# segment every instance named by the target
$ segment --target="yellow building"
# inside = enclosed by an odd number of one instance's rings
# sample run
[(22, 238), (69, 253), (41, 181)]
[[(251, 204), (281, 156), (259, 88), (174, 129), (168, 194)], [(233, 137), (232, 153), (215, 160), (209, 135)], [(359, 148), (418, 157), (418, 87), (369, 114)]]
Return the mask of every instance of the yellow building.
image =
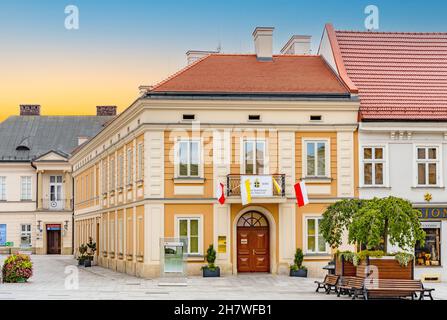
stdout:
[[(188, 274), (198, 274), (205, 263), (206, 248), (212, 243), (217, 251), (217, 264), (225, 275), (246, 272), (287, 273), (297, 247), (303, 249), (310, 277), (320, 275), (330, 258), (331, 251), (318, 232), (318, 221), (326, 206), (340, 199), (354, 197), (356, 190), (356, 140), (358, 100), (321, 56), (311, 55), (303, 51), (311, 46), (301, 45), (310, 38), (293, 36), (279, 55), (272, 55), (272, 28), (256, 28), (253, 34), (257, 54), (223, 54), (189, 51), (187, 67), (153, 87), (147, 87), (140, 97), (95, 137), (81, 147), (71, 158), (75, 188), (75, 248), (92, 236), (98, 245), (97, 260), (100, 265), (123, 272), (144, 277), (156, 277), (168, 271), (164, 259), (165, 247), (180, 239), (186, 243)], [(261, 187), (249, 205), (242, 205), (240, 182), (242, 176), (248, 177)], [(300, 181), (306, 182), (310, 203), (304, 207), (297, 208), (293, 184)], [(215, 199), (217, 182), (225, 184), (226, 202), (222, 205)]]

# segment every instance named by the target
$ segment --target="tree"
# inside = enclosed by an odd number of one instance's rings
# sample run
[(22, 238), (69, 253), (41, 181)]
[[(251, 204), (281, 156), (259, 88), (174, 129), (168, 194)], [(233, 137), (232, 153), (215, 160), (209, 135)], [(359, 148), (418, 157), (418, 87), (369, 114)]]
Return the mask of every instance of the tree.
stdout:
[(341, 244), (343, 231), (348, 229), (348, 242), (351, 244), (363, 245), (369, 250), (374, 250), (381, 249), (386, 253), (388, 242), (405, 250), (412, 250), (418, 240), (423, 244), (425, 239), (425, 232), (422, 230), (417, 210), (413, 208), (409, 201), (399, 198), (390, 196), (386, 198), (376, 198), (369, 200), (342, 200), (330, 206), (323, 215), (323, 219), (319, 226), (322, 234), (331, 246), (335, 248)]

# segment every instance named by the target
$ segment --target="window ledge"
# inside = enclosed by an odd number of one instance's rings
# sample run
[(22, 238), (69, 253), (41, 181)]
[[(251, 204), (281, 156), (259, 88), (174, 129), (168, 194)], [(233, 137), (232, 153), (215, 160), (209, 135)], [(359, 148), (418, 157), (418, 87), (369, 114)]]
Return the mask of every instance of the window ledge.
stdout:
[(333, 179), (329, 177), (303, 177), (302, 176), (301, 181), (304, 181), (308, 183), (331, 183)]
[(413, 186), (410, 188), (415, 190), (420, 189), (440, 189), (442, 190), (446, 188), (443, 186)]
[(442, 265), (436, 266), (432, 265), (428, 266), (422, 265), (415, 265), (415, 268), (421, 269), (424, 268), (436, 269), (438, 268), (442, 269), (443, 267)]
[(304, 254), (304, 260), (316, 259), (327, 260), (325, 259), (330, 259), (332, 258), (330, 254), (328, 253), (308, 253)]
[(363, 185), (358, 188), (360, 189), (389, 189), (387, 190), (393, 189), (389, 186), (385, 186), (375, 185)]
[(175, 184), (200, 184), (204, 183), (205, 179), (203, 178), (198, 178), (178, 177), (173, 179)]
[(189, 261), (204, 261), (205, 259), (204, 255), (200, 254), (189, 254), (188, 256), (187, 254), (186, 260)]

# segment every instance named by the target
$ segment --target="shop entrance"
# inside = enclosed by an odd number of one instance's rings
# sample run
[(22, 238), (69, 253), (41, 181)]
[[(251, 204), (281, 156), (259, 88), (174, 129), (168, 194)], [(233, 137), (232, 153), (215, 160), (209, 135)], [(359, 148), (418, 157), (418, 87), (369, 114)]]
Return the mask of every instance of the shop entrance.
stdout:
[(269, 225), (267, 220), (264, 215), (256, 211), (249, 211), (240, 217), (237, 224), (237, 272), (270, 272), (269, 231)]
[(50, 224), (46, 226), (47, 252), (47, 254), (61, 254), (61, 225), (59, 224)]

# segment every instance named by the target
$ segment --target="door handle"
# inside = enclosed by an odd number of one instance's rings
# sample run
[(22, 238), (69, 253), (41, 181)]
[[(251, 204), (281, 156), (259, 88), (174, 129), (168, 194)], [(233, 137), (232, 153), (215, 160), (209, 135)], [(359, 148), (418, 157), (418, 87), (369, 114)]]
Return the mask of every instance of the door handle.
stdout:
[(255, 249), (253, 249), (253, 255), (257, 254), (256, 253)]

